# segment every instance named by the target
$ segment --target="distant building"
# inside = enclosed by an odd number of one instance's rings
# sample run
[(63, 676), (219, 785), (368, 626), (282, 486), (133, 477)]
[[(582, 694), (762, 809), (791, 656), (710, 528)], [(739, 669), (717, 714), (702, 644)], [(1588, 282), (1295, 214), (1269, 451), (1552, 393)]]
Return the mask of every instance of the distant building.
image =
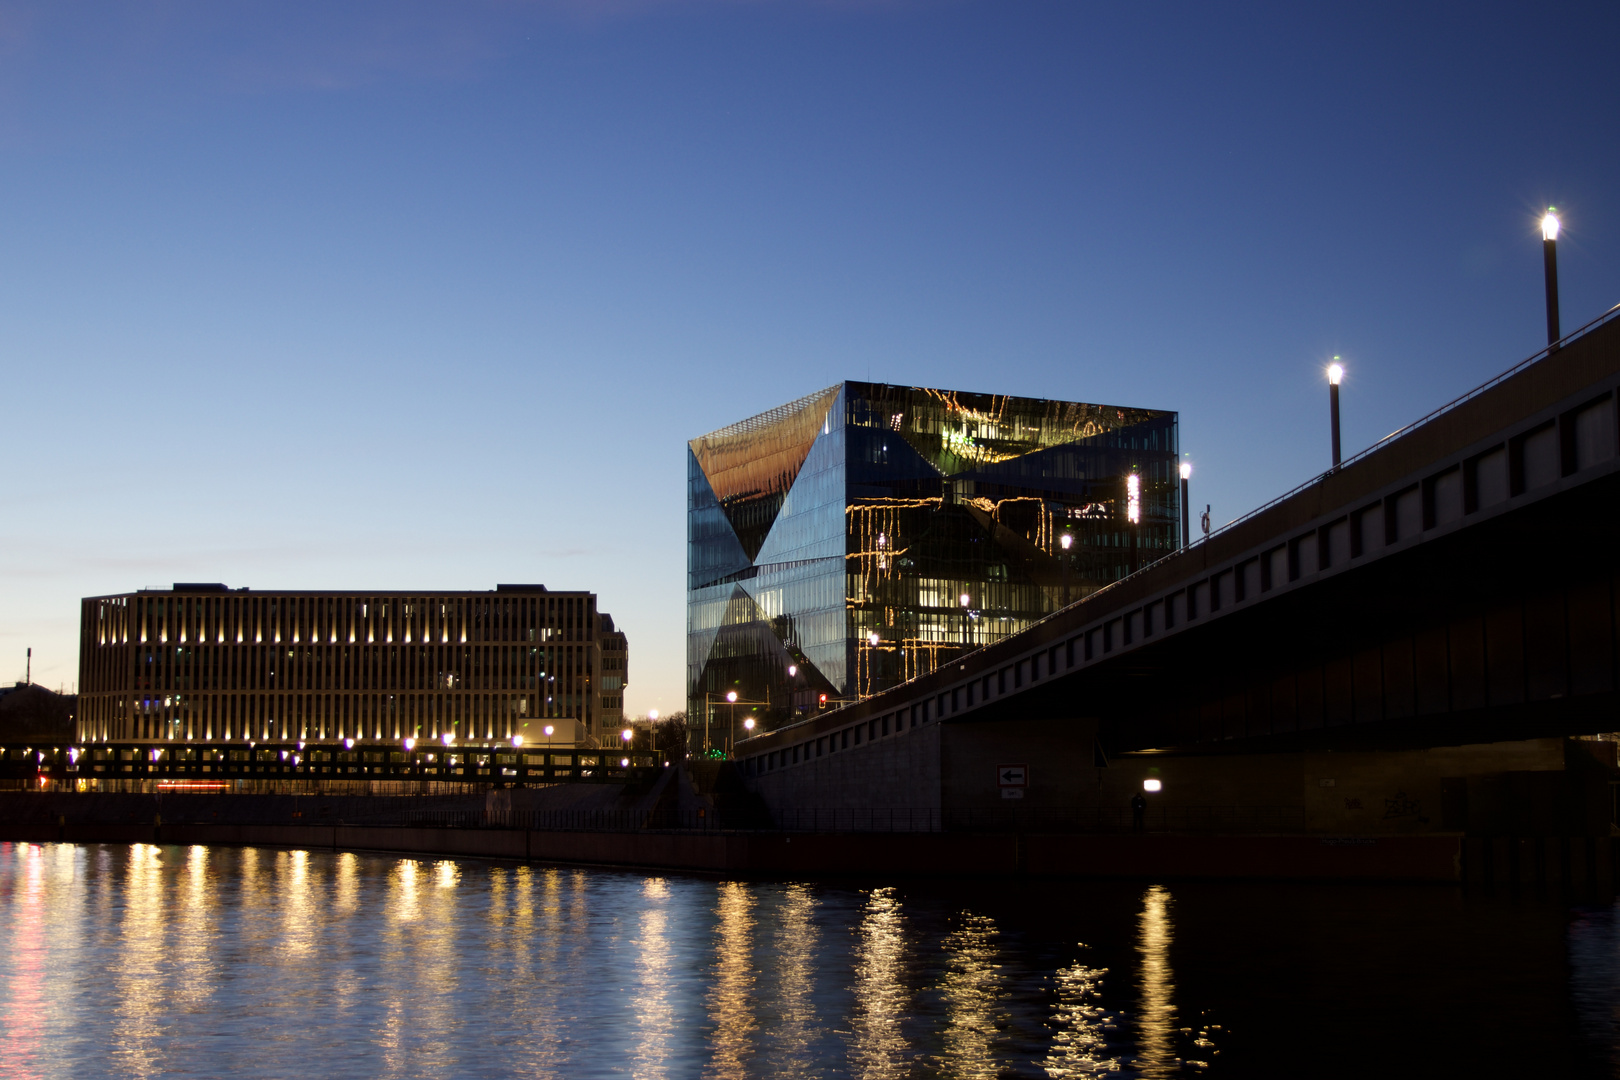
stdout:
[(540, 585), (500, 585), (492, 592), (261, 592), (210, 584), (177, 584), (172, 588), (85, 599), (81, 608), (79, 738), (84, 741), (217, 739), (400, 742), (407, 738), (482, 743), (521, 737), (528, 744), (596, 743), (604, 731), (618, 726), (627, 661), (627, 642), (589, 592), (554, 592)]
[(847, 381), (689, 442), (688, 462), (688, 715), (696, 746), (706, 722), (716, 745), (749, 715), (767, 730), (807, 712), (870, 696), (1023, 629), (1071, 600), (1078, 600), (1180, 545), (1177, 415), (1173, 412)]
[(64, 745), (74, 741), (76, 696), (56, 693), (36, 684), (18, 681), (14, 686), (0, 688), (0, 743), (30, 743)]
[(601, 614), (598, 637), (600, 645), (599, 710), (602, 731), (615, 734), (623, 728), (625, 719), (624, 708), (624, 690), (628, 683), (628, 642), (623, 632), (616, 630), (611, 615)]

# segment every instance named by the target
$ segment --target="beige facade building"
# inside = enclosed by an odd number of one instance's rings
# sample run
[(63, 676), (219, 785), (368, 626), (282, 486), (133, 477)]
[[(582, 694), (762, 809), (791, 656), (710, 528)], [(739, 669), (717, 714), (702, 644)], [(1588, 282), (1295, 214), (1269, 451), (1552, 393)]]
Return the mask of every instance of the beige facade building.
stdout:
[(400, 743), (407, 739), (475, 744), (509, 742), (598, 745), (617, 736), (628, 669), (627, 640), (589, 592), (556, 592), (539, 585), (501, 585), (491, 592), (263, 592), (214, 584), (177, 584), (172, 588), (84, 599), (81, 609), (79, 739), (88, 742), (219, 740)]

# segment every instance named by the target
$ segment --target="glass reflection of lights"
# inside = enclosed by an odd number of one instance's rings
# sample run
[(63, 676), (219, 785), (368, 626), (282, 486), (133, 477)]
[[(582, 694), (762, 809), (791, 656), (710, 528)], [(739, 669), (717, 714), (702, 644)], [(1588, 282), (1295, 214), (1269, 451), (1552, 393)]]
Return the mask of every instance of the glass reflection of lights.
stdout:
[[(834, 703), (863, 698), (935, 669), (967, 652), (1017, 632), (1061, 607), (1065, 591), (1085, 597), (1180, 544), (1177, 417), (1168, 412), (847, 381), (688, 443), (688, 712), (697, 721), (724, 722), (710, 711), (728, 686), (760, 706), (756, 717), (767, 731)], [(1136, 516), (1128, 518), (1123, 478), (1137, 476)]]

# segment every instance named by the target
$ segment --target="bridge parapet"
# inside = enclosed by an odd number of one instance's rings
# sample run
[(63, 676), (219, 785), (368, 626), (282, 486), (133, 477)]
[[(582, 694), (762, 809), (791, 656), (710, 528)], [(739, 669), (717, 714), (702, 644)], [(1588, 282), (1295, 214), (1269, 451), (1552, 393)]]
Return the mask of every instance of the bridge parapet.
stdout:
[(1620, 466), (1620, 432), (1616, 388), (1620, 381), (1620, 306), (1547, 349), (1218, 532), (1055, 614), (1026, 631), (877, 697), (741, 743), (738, 751), (750, 773), (766, 773), (959, 718), (985, 718), (1018, 707), (1086, 711), (1087, 705), (1054, 704), (1053, 682), (1129, 654), (1354, 569), (1457, 534), (1612, 476)]

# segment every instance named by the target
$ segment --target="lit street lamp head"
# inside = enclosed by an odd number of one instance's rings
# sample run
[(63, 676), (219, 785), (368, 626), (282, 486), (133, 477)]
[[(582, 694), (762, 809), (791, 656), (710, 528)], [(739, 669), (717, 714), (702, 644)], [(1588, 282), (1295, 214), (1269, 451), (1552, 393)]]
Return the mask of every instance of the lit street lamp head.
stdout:
[(1336, 362), (1329, 365), (1327, 372), (1328, 378), (1330, 385), (1336, 386), (1341, 383), (1344, 372), (1343, 366)]
[(1063, 549), (1067, 550), (1071, 547), (1073, 540), (1072, 535), (1065, 533), (1060, 538), (1060, 543)]
[(743, 725), (746, 731), (752, 732), (755, 726), (756, 722), (753, 717), (748, 717), (743, 721)]
[(633, 739), (633, 730), (627, 727), (621, 731), (621, 739), (627, 744)]
[(546, 725), (543, 730), (545, 735), (549, 738), (554, 734), (554, 726), (550, 725)]
[(1557, 241), (1560, 225), (1560, 221), (1555, 212), (1555, 208), (1549, 207), (1547, 212), (1541, 220), (1541, 226), (1544, 240), (1551, 241)]
[(735, 691), (728, 691), (726, 695), (726, 700), (730, 703), (736, 703), (738, 695)]
[(1190, 463), (1184, 462), (1180, 464), (1180, 478), (1183, 480), (1189, 480), (1192, 470)]

